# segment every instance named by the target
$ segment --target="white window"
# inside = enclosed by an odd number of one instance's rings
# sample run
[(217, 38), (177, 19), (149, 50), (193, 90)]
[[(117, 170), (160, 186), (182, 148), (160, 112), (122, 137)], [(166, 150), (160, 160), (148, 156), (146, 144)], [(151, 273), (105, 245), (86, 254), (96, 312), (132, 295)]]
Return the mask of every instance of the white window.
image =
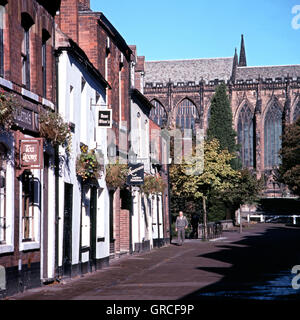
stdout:
[(40, 170), (33, 170), (31, 171), (25, 171), (22, 176), (20, 184), (21, 194), (21, 222), (20, 237), (21, 241), (20, 250), (27, 250), (32, 249), (39, 248), (40, 238), (40, 223), (41, 201), (41, 188), (40, 177), (38, 171)]
[(13, 161), (13, 157), (10, 151), (14, 146), (6, 147), (10, 144), (5, 141), (5, 144), (0, 142), (0, 253), (13, 252), (14, 250), (13, 246), (14, 236), (14, 176)]

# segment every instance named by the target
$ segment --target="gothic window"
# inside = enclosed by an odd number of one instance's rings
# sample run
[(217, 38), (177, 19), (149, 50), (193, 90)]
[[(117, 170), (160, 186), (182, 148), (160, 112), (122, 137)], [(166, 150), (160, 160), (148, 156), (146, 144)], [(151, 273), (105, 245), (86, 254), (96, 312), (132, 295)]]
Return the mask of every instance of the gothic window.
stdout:
[(297, 122), (296, 121), (300, 116), (300, 99), (295, 107), (293, 115), (293, 122)]
[(198, 117), (198, 115), (196, 107), (189, 99), (185, 99), (178, 105), (177, 109), (176, 118), (176, 125), (178, 128), (185, 129), (190, 129), (194, 130), (195, 126), (195, 121)]
[(6, 160), (7, 150), (5, 146), (1, 143), (0, 144), (0, 244), (5, 244), (6, 242), (6, 228), (7, 224), (6, 219), (7, 219), (6, 212)]
[(264, 130), (264, 161), (265, 167), (270, 169), (279, 165), (280, 163), (279, 153), (281, 146), (282, 124), (282, 113), (281, 109), (278, 105), (274, 104), (268, 109), (265, 117)]
[(151, 120), (155, 122), (158, 126), (162, 126), (167, 120), (167, 115), (165, 110), (162, 104), (156, 100), (151, 101), (151, 102), (155, 108), (152, 108), (150, 115)]
[(246, 103), (242, 108), (239, 114), (238, 123), (238, 145), (239, 143), (241, 149), (240, 152), (240, 156), (242, 163), (244, 167), (253, 167), (253, 115), (248, 105)]

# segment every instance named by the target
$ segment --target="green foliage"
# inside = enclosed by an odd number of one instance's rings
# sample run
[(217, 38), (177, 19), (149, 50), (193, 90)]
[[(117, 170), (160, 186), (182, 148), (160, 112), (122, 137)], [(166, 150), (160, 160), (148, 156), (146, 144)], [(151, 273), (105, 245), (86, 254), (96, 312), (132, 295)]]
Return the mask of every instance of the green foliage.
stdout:
[(15, 98), (15, 95), (5, 92), (2, 90), (0, 90), (0, 126), (3, 126), (6, 130), (10, 129), (13, 124), (14, 124), (15, 118), (15, 114), (19, 111), (21, 107), (20, 106), (17, 102)]
[(52, 145), (56, 146), (60, 146), (65, 145), (68, 153), (70, 153), (71, 143), (71, 133), (70, 129), (69, 124), (64, 121), (60, 114), (56, 112), (42, 110), (40, 114), (40, 135), (46, 139), (51, 142)]
[(77, 175), (81, 177), (83, 181), (84, 182), (85, 182), (89, 179), (99, 179), (101, 170), (103, 170), (103, 166), (98, 162), (97, 156), (94, 149), (90, 150), (91, 151), (83, 150), (83, 148), (81, 153), (78, 157), (76, 163), (76, 171)]
[[(200, 158), (195, 157), (194, 161), (185, 162), (177, 165), (173, 164), (170, 168), (170, 174), (171, 200), (176, 199), (177, 209), (174, 205), (172, 208), (176, 214), (180, 209), (184, 211), (188, 208), (187, 204), (192, 200), (195, 204), (195, 212), (198, 213), (204, 209), (199, 199), (207, 200), (208, 217), (210, 221), (222, 220), (231, 217), (231, 213), (235, 211), (241, 204), (249, 203), (253, 203), (258, 200), (263, 184), (261, 180), (257, 180), (256, 176), (246, 169), (240, 170), (234, 170), (229, 162), (235, 157), (226, 150), (221, 150), (218, 140), (214, 139), (210, 141), (205, 141), (204, 148), (204, 168), (201, 174), (188, 175), (187, 172), (192, 173), (197, 173), (201, 162)], [(194, 209), (189, 212), (193, 213)]]
[(295, 123), (286, 126), (284, 132), (282, 139), (282, 148), (280, 152), (282, 163), (279, 168), (277, 181), (286, 184), (294, 195), (300, 196), (300, 116)]
[(253, 204), (258, 202), (264, 185), (263, 179), (257, 179), (256, 175), (251, 173), (248, 169), (243, 169), (239, 171), (240, 175), (236, 179), (232, 180), (232, 187), (219, 194), (219, 199), (223, 199), (222, 200), (228, 209), (229, 208), (232, 212), (238, 209), (240, 205), (247, 204)]
[(226, 216), (227, 208), (222, 200), (217, 196), (220, 194), (215, 195), (212, 193), (209, 199), (207, 208), (208, 212), (208, 221), (213, 222), (222, 220), (226, 219)]
[(167, 185), (166, 185), (161, 176), (146, 175), (144, 178), (144, 184), (140, 186), (141, 191), (147, 195), (154, 194), (163, 193)]
[[(207, 131), (207, 136), (208, 140), (217, 139), (220, 144), (220, 149), (223, 150), (227, 149), (231, 153), (238, 151), (238, 147), (236, 143), (236, 133), (233, 128), (232, 117), (232, 112), (229, 99), (226, 92), (226, 84), (222, 84), (216, 87), (216, 91), (211, 101), (210, 117), (208, 130)], [(242, 167), (239, 161), (233, 157), (231, 161), (231, 166), (235, 169)]]
[(123, 188), (125, 187), (128, 173), (128, 168), (127, 164), (121, 164), (118, 162), (114, 164), (108, 164), (106, 167), (106, 182), (109, 187), (114, 188)]
[(204, 165), (203, 172), (199, 174), (202, 161), (201, 156), (195, 158), (187, 162), (187, 161), (177, 165), (172, 165), (170, 169), (171, 187), (172, 193), (173, 195), (191, 197), (197, 200), (204, 198), (208, 198), (210, 193), (214, 190), (221, 191), (229, 189), (232, 185), (231, 180), (239, 175), (239, 173), (232, 169), (229, 162), (234, 157), (226, 150), (220, 150), (220, 145), (217, 139), (213, 139), (213, 140), (205, 142), (204, 149)]

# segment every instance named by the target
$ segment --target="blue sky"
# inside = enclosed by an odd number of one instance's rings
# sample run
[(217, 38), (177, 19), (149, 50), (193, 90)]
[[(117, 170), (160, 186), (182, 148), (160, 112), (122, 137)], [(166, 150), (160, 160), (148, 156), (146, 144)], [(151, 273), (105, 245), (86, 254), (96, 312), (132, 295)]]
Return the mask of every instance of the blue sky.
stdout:
[(293, 14), (291, 9), (296, 5), (300, 5), (300, 0), (210, 0), (150, 0), (132, 0), (128, 1), (120, 0), (91, 0), (91, 9), (95, 11), (102, 11), (128, 43), (137, 45), (138, 55), (145, 55), (147, 60), (186, 59), (198, 58), (225, 57), (233, 56), (235, 47), (240, 48), (240, 35), (244, 33), (248, 65), (273, 65), (300, 64), (300, 29), (292, 28), (292, 21), (300, 11)]

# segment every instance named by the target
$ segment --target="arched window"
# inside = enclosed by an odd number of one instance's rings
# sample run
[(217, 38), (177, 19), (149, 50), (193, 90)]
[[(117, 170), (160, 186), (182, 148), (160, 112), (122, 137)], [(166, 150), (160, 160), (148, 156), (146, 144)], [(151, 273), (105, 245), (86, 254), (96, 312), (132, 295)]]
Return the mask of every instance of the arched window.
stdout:
[(247, 104), (244, 104), (239, 114), (238, 123), (238, 144), (240, 145), (241, 149), (240, 156), (242, 163), (244, 167), (253, 167), (253, 115), (251, 111), (251, 110)]
[(152, 108), (150, 115), (151, 120), (155, 122), (158, 126), (162, 126), (167, 119), (167, 115), (165, 109), (161, 103), (156, 100), (151, 101), (151, 102), (155, 108)]
[(188, 99), (184, 99), (177, 107), (176, 118), (176, 125), (177, 127), (182, 129), (182, 130), (186, 129), (190, 129), (194, 130), (195, 126), (195, 121), (198, 117), (198, 113), (195, 105)]
[(268, 110), (265, 117), (264, 128), (264, 161), (265, 167), (270, 169), (280, 164), (279, 153), (281, 146), (282, 124), (282, 110), (277, 104), (273, 104)]
[(296, 121), (300, 116), (300, 99), (295, 107), (293, 114), (293, 122), (297, 122)]

